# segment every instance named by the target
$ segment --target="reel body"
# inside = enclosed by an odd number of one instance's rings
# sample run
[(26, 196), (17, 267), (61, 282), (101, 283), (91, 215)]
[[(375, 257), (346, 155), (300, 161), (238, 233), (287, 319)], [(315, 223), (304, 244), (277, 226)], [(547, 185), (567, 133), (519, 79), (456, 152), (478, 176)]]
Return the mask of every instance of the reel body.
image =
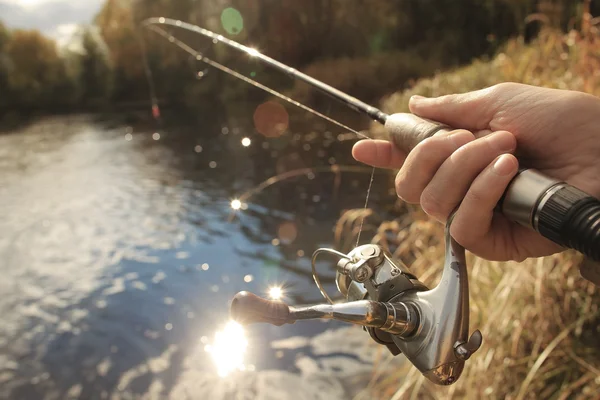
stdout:
[[(430, 290), (403, 264), (378, 245), (370, 244), (357, 247), (347, 254), (339, 253), (330, 249), (318, 249), (313, 257), (313, 276), (324, 297), (331, 303), (306, 307), (291, 307), (280, 301), (266, 300), (247, 292), (239, 292), (231, 303), (231, 316), (240, 323), (266, 322), (277, 325), (294, 322), (298, 320), (320, 318), (340, 320), (363, 326), (374, 341), (387, 347), (394, 356), (401, 353), (431, 381), (440, 385), (448, 385), (458, 381), (466, 361), (482, 344), (482, 334), (477, 330), (468, 338), (469, 320), (469, 303), (468, 282), (464, 248), (453, 239), (449, 232), (450, 218), (445, 233), (446, 251), (442, 277), (438, 286)], [(336, 284), (340, 293), (346, 298), (347, 302), (334, 304), (323, 288), (314, 267), (317, 256), (323, 253), (335, 254), (339, 259), (336, 266)]]

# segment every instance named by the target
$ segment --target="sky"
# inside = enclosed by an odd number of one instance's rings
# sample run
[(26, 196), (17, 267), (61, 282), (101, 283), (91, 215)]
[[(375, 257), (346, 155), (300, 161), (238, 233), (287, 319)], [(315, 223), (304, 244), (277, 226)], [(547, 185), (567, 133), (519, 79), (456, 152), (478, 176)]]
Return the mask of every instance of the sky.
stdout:
[(0, 0), (0, 20), (6, 24), (9, 28), (18, 28), (37, 29), (59, 41), (67, 40), (75, 30), (77, 24), (90, 23), (99, 10), (105, 0)]

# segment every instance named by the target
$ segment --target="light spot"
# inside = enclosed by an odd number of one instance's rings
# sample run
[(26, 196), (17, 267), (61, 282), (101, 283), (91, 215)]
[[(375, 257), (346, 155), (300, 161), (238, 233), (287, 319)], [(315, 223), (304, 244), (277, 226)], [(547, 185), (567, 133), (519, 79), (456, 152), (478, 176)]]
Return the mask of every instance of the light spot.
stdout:
[(245, 275), (244, 278), (243, 278), (246, 283), (252, 282), (253, 280), (253, 276), (249, 274), (247, 275)]
[(218, 285), (215, 285), (211, 286), (211, 291), (216, 293), (217, 292), (219, 291), (219, 287)]
[(283, 105), (273, 101), (268, 101), (263, 103), (257, 107), (254, 113), (253, 118), (255, 128), (258, 132), (267, 137), (279, 137), (288, 129), (289, 123), (289, 116)]
[(165, 329), (168, 331), (172, 330), (173, 326), (171, 323), (167, 323), (165, 326)]
[(310, 144), (306, 143), (303, 145), (303, 149), (306, 151), (309, 151), (311, 148)]
[(194, 147), (194, 151), (197, 153), (198, 153), (202, 152), (203, 148), (201, 147), (203, 146), (197, 145)]
[(127, 133), (126, 135), (125, 133), (125, 139), (126, 141), (130, 141), (134, 138), (133, 137), (131, 133)]
[(283, 292), (282, 288), (278, 286), (275, 286), (270, 288), (268, 293), (270, 298), (274, 300), (279, 300), (283, 296)]
[(242, 146), (246, 147), (250, 146), (251, 142), (251, 139), (247, 137), (244, 137), (241, 141)]
[(303, 257), (305, 253), (304, 252), (303, 250), (298, 250), (297, 252), (297, 256), (299, 257)]
[(211, 161), (209, 164), (209, 166), (212, 170), (213, 169), (217, 167), (217, 163), (215, 161)]
[(248, 344), (243, 326), (233, 321), (229, 321), (222, 330), (216, 332), (214, 340), (212, 344), (208, 344), (204, 346), (205, 351), (210, 354), (217, 369), (219, 376), (224, 377), (235, 371), (244, 369), (244, 355)]
[(230, 132), (229, 131), (228, 127), (224, 127), (221, 129), (221, 133), (224, 135), (226, 135)]
[(234, 210), (239, 210), (241, 208), (242, 204), (240, 200), (236, 199), (235, 199), (231, 201), (231, 208)]
[(201, 267), (203, 269), (201, 270), (207, 271), (209, 268), (209, 264), (205, 263), (203, 263)]
[(135, 281), (133, 282), (132, 283), (132, 287), (139, 290), (146, 290), (147, 287), (146, 286), (143, 282), (139, 281)]
[(274, 246), (278, 246), (280, 243), (279, 239), (275, 238), (271, 241), (271, 244)]
[(254, 57), (260, 55), (260, 53), (257, 49), (253, 48), (251, 48), (248, 50), (248, 54)]
[(281, 242), (285, 244), (290, 244), (296, 239), (297, 235), (297, 230), (296, 226), (293, 222), (287, 221), (279, 225), (278, 230), (278, 237)]
[(163, 17), (159, 18), (159, 23), (161, 23), (161, 24), (165, 23), (165, 19), (166, 18)]
[(171, 297), (165, 297), (163, 300), (164, 304), (170, 305), (175, 304), (175, 299)]
[(313, 195), (312, 199), (315, 203), (320, 201), (320, 196), (318, 195)]
[(203, 71), (199, 71), (197, 74), (197, 75), (198, 78), (202, 78), (204, 76), (204, 72)]
[(160, 138), (161, 137), (159, 133), (158, 132), (154, 132), (156, 133), (153, 133), (152, 138), (153, 140), (158, 141)]
[(309, 180), (311, 180), (315, 179), (315, 174), (312, 172), (308, 172), (310, 173), (306, 173), (308, 174), (306, 175)]
[(230, 282), (230, 278), (226, 275), (223, 275), (222, 278), (222, 282), (225, 283), (225, 284)]
[(166, 275), (164, 272), (160, 271), (158, 271), (154, 276), (152, 279), (152, 282), (155, 283), (155, 284), (160, 282), (165, 279)]

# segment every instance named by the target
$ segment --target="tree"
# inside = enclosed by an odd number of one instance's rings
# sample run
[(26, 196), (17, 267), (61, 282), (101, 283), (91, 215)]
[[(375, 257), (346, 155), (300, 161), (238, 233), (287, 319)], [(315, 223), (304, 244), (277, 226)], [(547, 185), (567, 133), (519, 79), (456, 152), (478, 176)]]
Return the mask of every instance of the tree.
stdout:
[(110, 99), (113, 88), (113, 71), (107, 48), (99, 34), (93, 27), (84, 28), (81, 38), (81, 43), (83, 52), (80, 56), (80, 82), (82, 99), (87, 105), (92, 104), (96, 105), (104, 103)]
[(6, 52), (6, 48), (10, 38), (9, 32), (6, 28), (2, 22), (0, 22), (0, 109), (5, 108), (9, 103), (11, 97), (8, 86), (8, 77), (9, 63), (10, 61)]
[(7, 82), (8, 89), (13, 93), (13, 104), (27, 108), (35, 108), (39, 107), (52, 108), (63, 99), (63, 94), (59, 93), (59, 88), (66, 75), (65, 67), (57, 51), (55, 42), (45, 37), (38, 31), (16, 30), (12, 33), (10, 40), (6, 45), (6, 55), (9, 60), (9, 72)]

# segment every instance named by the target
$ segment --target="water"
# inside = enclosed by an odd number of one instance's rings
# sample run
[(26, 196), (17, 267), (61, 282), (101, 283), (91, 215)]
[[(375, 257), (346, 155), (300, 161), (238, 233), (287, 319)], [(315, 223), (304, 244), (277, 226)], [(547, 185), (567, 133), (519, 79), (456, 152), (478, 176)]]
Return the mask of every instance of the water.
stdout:
[[(369, 371), (370, 347), (355, 353), (367, 341), (338, 324), (315, 321), (280, 327), (257, 325), (247, 329), (248, 350), (244, 361), (248, 371), (219, 379), (214, 362), (204, 348), (227, 321), (228, 301), (241, 289), (264, 295), (271, 285), (283, 285), (287, 301), (294, 303), (322, 301), (311, 278), (309, 257), (317, 247), (334, 245), (334, 226), (343, 210), (363, 206), (370, 170), (354, 173), (309, 173), (272, 185), (247, 200), (247, 209), (233, 212), (230, 202), (269, 177), (298, 168), (354, 163), (350, 158), (351, 141), (338, 141), (334, 128), (305, 121), (291, 125), (290, 131), (279, 138), (262, 138), (247, 122), (215, 121), (209, 125), (155, 129), (94, 122), (81, 116), (46, 120), (0, 137), (0, 256), (0, 397), (17, 399), (108, 398), (231, 398), (235, 392), (253, 399), (263, 390), (290, 394), (290, 398), (302, 398), (300, 392), (310, 386), (323, 395), (331, 388), (329, 399), (347, 396), (345, 384), (331, 377), (350, 366)], [(382, 175), (376, 177), (371, 204), (381, 207), (388, 197), (389, 183)], [(242, 144), (243, 137), (251, 140), (249, 147)]]

